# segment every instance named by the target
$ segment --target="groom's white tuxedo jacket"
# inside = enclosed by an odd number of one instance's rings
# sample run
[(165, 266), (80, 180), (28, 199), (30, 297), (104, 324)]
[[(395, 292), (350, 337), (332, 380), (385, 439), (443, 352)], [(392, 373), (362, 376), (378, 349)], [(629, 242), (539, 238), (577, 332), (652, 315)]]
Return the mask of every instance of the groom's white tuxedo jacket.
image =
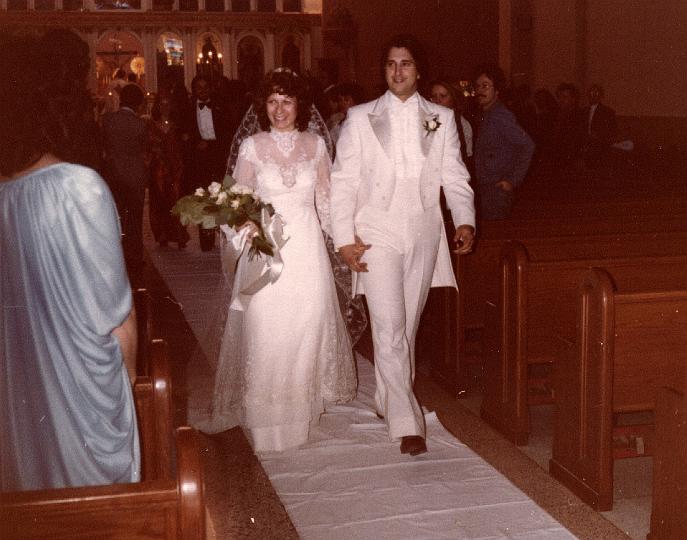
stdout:
[[(355, 219), (359, 212), (366, 207), (384, 212), (388, 210), (395, 190), (396, 174), (393, 158), (390, 107), (392, 96), (388, 91), (378, 99), (349, 109), (337, 146), (336, 157), (331, 176), (330, 209), (334, 242), (337, 248), (355, 242)], [(444, 193), (456, 226), (464, 224), (475, 226), (475, 215), (472, 190), (468, 184), (470, 177), (460, 157), (460, 145), (453, 110), (429, 102), (418, 95), (418, 121), (416, 126), (419, 143), (419, 158), (423, 160), (419, 181), (419, 195), (423, 210), (440, 212), (440, 187), (444, 187)], [(431, 286), (457, 286), (443, 226), (440, 246)], [(424, 123), (437, 118), (440, 125), (435, 131), (427, 131)], [(354, 272), (353, 294), (363, 293)], [(367, 217), (375, 212), (366, 212)]]

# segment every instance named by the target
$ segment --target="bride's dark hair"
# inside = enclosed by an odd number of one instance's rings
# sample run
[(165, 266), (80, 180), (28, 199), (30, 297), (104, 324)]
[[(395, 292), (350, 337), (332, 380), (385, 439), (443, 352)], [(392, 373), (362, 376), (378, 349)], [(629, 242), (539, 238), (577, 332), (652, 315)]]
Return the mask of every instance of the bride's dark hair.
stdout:
[(312, 98), (308, 84), (305, 80), (286, 68), (279, 68), (266, 75), (257, 91), (254, 102), (254, 106), (261, 129), (265, 131), (270, 131), (270, 121), (267, 115), (266, 102), (270, 95), (275, 93), (297, 99), (297, 111), (296, 126), (299, 131), (307, 130), (311, 117)]

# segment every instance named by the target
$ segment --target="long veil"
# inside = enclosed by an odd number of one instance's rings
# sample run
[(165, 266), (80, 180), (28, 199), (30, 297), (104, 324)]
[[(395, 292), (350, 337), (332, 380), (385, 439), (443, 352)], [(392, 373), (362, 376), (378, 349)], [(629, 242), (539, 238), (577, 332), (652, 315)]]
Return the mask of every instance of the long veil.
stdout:
[[(332, 238), (324, 230), (322, 231), (334, 277), (340, 309), (347, 327), (352, 346), (356, 344), (367, 326), (367, 318), (363, 302), (360, 297), (354, 297), (352, 293), (352, 280), (351, 271), (336, 251)], [(232, 174), (236, 164), (240, 147), (243, 141), (261, 130), (257, 115), (252, 104), (244, 116), (233, 138), (227, 163), (226, 174)], [(334, 147), (330, 134), (322, 117), (316, 107), (311, 105), (311, 116), (307, 131), (319, 135), (324, 141), (329, 157), (333, 159)], [(231, 287), (231, 283), (226, 285)]]

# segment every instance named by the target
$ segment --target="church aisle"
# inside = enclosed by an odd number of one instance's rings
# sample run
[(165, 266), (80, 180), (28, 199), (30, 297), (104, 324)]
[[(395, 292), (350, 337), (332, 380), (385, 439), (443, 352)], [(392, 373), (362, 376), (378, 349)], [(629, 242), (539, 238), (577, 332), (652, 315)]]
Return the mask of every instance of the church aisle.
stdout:
[[(261, 455), (262, 469), (253, 456), (239, 429), (205, 439), (208, 470), (208, 507), (219, 532), (235, 526), (235, 520), (244, 522), (239, 528), (253, 538), (296, 538), (295, 534), (278, 501), (283, 503), (301, 538), (394, 538), (576, 538), (541, 508), (541, 496), (536, 503), (507, 479), (509, 466), (496, 465), (505, 476), (445, 430), (433, 412), (427, 416), (429, 454), (414, 459), (400, 454), (396, 443), (389, 443), (383, 423), (377, 419), (371, 406), (374, 384), (371, 365), (360, 356), (359, 369), (361, 384), (358, 398), (353, 403), (333, 408), (325, 415), (313, 440), (305, 448), (281, 454)], [(196, 340), (201, 342), (213, 315), (208, 309), (219, 278), (219, 251), (200, 252), (196, 231), (192, 231), (192, 239), (186, 249), (158, 248), (146, 233), (148, 255), (170, 291)], [(466, 422), (462, 415), (472, 416), (420, 375), (418, 394), (425, 405), (438, 411), (443, 423), (480, 454), (494, 443), (505, 444), (475, 417)], [(185, 415), (190, 424), (206, 414), (212, 391), (212, 370), (198, 346), (189, 351), (183, 377), (187, 401)], [(552, 511), (582, 538), (623, 538), (622, 533), (582, 504), (569, 499), (567, 509)], [(280, 499), (260, 508), (261, 498), (274, 496), (273, 485)], [(456, 419), (461, 426), (470, 427), (465, 439), (452, 421)], [(575, 519), (587, 521), (586, 526), (570, 527)], [(264, 478), (263, 467), (272, 485)], [(264, 526), (261, 534), (256, 525)]]
[(486, 538), (569, 539), (575, 538), (505, 477), (447, 431), (432, 412), (426, 414), (428, 453), (415, 458), (399, 453), (397, 444), (389, 441), (386, 426), (374, 413), (374, 369), (367, 360), (358, 355), (359, 390), (357, 399), (350, 403), (328, 408), (308, 443), (297, 450), (260, 455), (261, 462), (301, 537), (306, 540), (343, 540), (352, 538), (381, 540), (450, 539)]

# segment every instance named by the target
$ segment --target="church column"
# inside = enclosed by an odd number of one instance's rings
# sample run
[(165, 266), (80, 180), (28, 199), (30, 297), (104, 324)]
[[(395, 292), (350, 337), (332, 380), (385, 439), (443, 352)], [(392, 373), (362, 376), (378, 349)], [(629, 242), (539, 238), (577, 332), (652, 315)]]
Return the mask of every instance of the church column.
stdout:
[(158, 85), (157, 78), (157, 57), (156, 34), (157, 33), (145, 30), (142, 34), (143, 44), (143, 52), (145, 63), (145, 91), (152, 92), (156, 91)]
[(97, 74), (96, 63), (97, 41), (98, 35), (97, 31), (90, 31), (85, 34), (84, 37), (89, 49), (89, 59), (90, 67), (88, 81), (88, 88), (95, 94), (97, 90)]
[(232, 60), (231, 55), (231, 32), (224, 28), (220, 36), (221, 42), (222, 56), (222, 75), (223, 75), (230, 79), (232, 78), (231, 71), (231, 65)]
[(303, 33), (303, 49), (301, 53), (302, 66), (302, 71), (308, 71), (312, 69), (312, 49), (311, 32)]
[(185, 84), (187, 89), (191, 90), (191, 83), (196, 73), (195, 39), (195, 32), (184, 31), (182, 35), (182, 39), (184, 50), (184, 70)]
[(273, 29), (269, 29), (266, 34), (266, 45), (264, 55), (265, 53), (265, 71), (268, 72), (272, 70), (277, 67), (275, 64), (276, 60), (275, 37)]
[(258, 0), (250, 0), (250, 11), (257, 11), (258, 9)]
[(231, 28), (231, 32), (228, 33), (229, 43), (229, 49), (227, 50), (226, 61), (228, 65), (224, 68), (228, 71), (228, 75), (230, 79), (238, 79), (238, 54), (237, 45), (236, 30)]
[(276, 0), (276, 12), (283, 12), (284, 10), (283, 4), (283, 0)]

